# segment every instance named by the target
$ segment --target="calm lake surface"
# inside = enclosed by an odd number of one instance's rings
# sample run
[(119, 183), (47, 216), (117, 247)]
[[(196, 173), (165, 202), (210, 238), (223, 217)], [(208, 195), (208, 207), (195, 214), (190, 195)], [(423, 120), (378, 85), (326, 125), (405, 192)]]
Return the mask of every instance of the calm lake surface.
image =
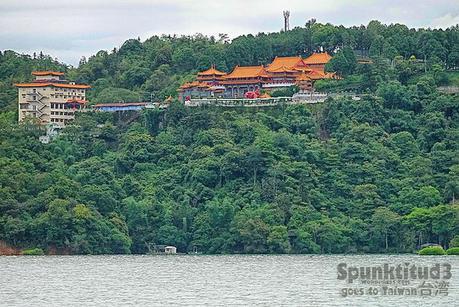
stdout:
[[(64, 256), (26, 257), (0, 257), (0, 306), (150, 306), (167, 305), (194, 306), (438, 306), (459, 306), (459, 257), (455, 256), (375, 255), (357, 255), (353, 256), (335, 255), (331, 256), (315, 255), (221, 255), (217, 256), (191, 255), (181, 256)], [(430, 266), (436, 263), (450, 263), (452, 276), (449, 280), (448, 296), (363, 295), (342, 297), (341, 288), (369, 288), (357, 282), (350, 284), (338, 279), (337, 265), (344, 262), (351, 266), (373, 266), (388, 263), (393, 265), (407, 263), (425, 266)], [(411, 282), (412, 286), (420, 284), (419, 279)]]

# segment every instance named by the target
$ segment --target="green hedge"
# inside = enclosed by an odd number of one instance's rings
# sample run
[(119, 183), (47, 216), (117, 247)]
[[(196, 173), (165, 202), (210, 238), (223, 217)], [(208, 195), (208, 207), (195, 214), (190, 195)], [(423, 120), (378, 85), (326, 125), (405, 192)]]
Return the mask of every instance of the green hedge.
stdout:
[(444, 249), (440, 246), (429, 246), (431, 247), (426, 247), (418, 251), (418, 254), (421, 255), (445, 255), (446, 253)]
[(452, 247), (450, 248), (445, 252), (449, 255), (459, 255), (459, 247)]
[(44, 251), (40, 248), (34, 248), (32, 249), (27, 249), (22, 251), (22, 255), (44, 255)]

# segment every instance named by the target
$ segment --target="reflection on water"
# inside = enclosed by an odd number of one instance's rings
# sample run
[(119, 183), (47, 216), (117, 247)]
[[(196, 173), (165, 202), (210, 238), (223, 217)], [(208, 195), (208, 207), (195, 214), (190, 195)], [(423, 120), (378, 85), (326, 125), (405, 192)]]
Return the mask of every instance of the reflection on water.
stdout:
[[(456, 306), (459, 298), (459, 256), (424, 257), (409, 255), (388, 256), (384, 255), (331, 256), (319, 255), (258, 255), (188, 256), (60, 256), (38, 257), (0, 257), (0, 306), (129, 306), (185, 305), (229, 306), (233, 305), (288, 306), (435, 306), (441, 305)], [(342, 262), (357, 266), (380, 265), (384, 263), (396, 264), (408, 262), (423, 265), (448, 262), (452, 265), (452, 276), (447, 297), (393, 296), (361, 296), (344, 298), (340, 294), (340, 289), (347, 286), (346, 282), (337, 279), (337, 265)]]

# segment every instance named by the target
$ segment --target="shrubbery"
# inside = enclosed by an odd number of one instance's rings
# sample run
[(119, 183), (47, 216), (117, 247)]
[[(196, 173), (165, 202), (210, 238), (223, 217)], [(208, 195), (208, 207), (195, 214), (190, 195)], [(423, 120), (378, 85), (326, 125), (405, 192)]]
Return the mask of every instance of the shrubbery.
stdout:
[(44, 249), (38, 248), (34, 248), (30, 249), (27, 249), (22, 251), (22, 255), (31, 255), (40, 256), (45, 254), (43, 250)]
[(445, 252), (449, 255), (459, 255), (459, 247), (452, 247), (450, 248)]
[(430, 247), (426, 247), (418, 251), (418, 254), (421, 255), (445, 255), (446, 253), (444, 249), (440, 246), (428, 246)]

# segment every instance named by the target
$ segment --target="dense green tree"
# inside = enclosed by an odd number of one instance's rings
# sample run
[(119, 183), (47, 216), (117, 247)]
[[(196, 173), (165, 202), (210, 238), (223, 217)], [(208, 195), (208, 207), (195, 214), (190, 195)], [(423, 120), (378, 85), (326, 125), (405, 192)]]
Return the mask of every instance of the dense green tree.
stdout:
[(326, 66), (327, 71), (334, 72), (338, 73), (341, 76), (347, 76), (353, 73), (355, 69), (357, 64), (355, 56), (353, 50), (349, 47), (345, 47), (345, 48), (337, 52), (335, 55)]
[(384, 246), (386, 252), (389, 247), (389, 236), (394, 236), (398, 228), (400, 218), (398, 214), (385, 207), (378, 207), (374, 212), (371, 219), (372, 223), (373, 233), (375, 238), (382, 237), (384, 238)]
[(104, 103), (123, 102), (137, 102), (141, 99), (139, 99), (139, 94), (133, 91), (123, 88), (119, 88), (107, 87), (100, 91), (98, 95), (96, 96), (94, 100), (96, 102)]

